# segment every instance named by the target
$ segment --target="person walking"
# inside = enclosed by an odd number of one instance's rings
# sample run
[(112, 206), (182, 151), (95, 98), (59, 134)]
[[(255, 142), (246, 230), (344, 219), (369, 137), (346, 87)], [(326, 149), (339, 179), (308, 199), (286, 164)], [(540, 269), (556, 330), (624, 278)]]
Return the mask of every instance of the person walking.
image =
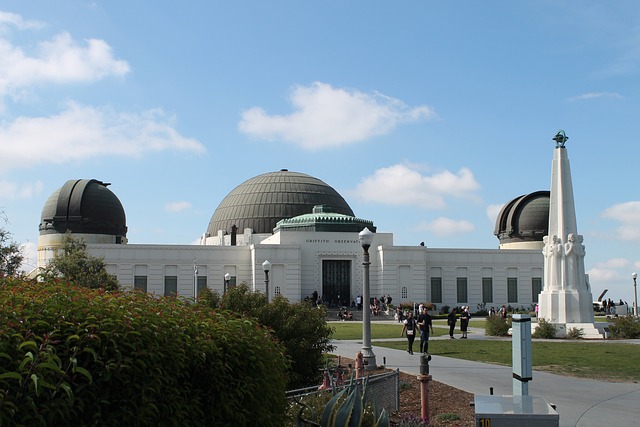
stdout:
[(456, 313), (456, 307), (452, 307), (450, 312), (447, 317), (447, 321), (449, 328), (449, 335), (451, 339), (455, 339), (454, 334), (454, 332), (457, 320)]
[(471, 317), (468, 306), (463, 306), (461, 315), (460, 320), (460, 326), (461, 332), (462, 334), (461, 339), (467, 339), (468, 329), (469, 322)]
[(420, 333), (420, 352), (424, 354), (428, 353), (429, 340), (430, 332), (433, 333), (432, 319), (428, 312), (427, 308), (423, 308), (423, 312), (419, 315), (417, 323), (419, 327)]
[(408, 342), (408, 353), (413, 355), (413, 345), (417, 329), (417, 324), (412, 312), (410, 312), (405, 320), (401, 334), (402, 337), (404, 335), (406, 330), (406, 335)]

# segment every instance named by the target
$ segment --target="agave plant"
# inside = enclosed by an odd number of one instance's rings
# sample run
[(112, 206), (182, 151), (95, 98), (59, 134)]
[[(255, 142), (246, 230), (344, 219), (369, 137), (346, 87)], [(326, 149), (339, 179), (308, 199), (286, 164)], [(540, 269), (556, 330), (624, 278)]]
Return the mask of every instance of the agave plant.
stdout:
[[(349, 386), (336, 393), (325, 406), (321, 419), (320, 427), (361, 427), (365, 413), (367, 398), (367, 380), (365, 379), (361, 394), (358, 382), (353, 381), (353, 376)], [(374, 416), (373, 427), (389, 427), (389, 416), (384, 408), (378, 413), (374, 405)], [(344, 399), (341, 398), (346, 395)]]

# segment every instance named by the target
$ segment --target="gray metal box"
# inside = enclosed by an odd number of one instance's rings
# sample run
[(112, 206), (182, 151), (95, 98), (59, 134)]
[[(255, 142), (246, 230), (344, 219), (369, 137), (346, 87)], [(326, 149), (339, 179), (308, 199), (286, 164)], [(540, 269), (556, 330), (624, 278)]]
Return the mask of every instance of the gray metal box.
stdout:
[(474, 400), (476, 427), (510, 427), (514, 426), (523, 427), (559, 427), (559, 415), (549, 404), (545, 399), (539, 396), (528, 396), (530, 395), (516, 396), (476, 395)]

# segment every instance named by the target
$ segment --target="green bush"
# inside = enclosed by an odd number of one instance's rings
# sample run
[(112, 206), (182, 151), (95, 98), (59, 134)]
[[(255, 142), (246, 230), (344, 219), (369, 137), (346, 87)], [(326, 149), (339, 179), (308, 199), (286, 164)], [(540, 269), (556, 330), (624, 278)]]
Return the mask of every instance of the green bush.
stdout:
[(612, 323), (609, 327), (613, 338), (630, 339), (635, 339), (640, 338), (640, 323), (639, 319), (633, 316), (620, 316), (612, 319)]
[(569, 339), (581, 339), (585, 334), (584, 330), (581, 328), (574, 328), (576, 327), (569, 329), (567, 332), (566, 338)]
[(489, 336), (508, 336), (508, 331), (511, 326), (510, 321), (499, 316), (487, 316), (485, 323), (485, 334)]
[(290, 365), (288, 389), (302, 388), (320, 382), (324, 363), (323, 354), (332, 350), (330, 343), (330, 338), (333, 331), (326, 321), (326, 307), (315, 308), (303, 302), (292, 304), (285, 297), (277, 296), (268, 304), (264, 294), (253, 292), (244, 284), (230, 288), (223, 296), (209, 290), (203, 291), (199, 296), (199, 302), (213, 308), (220, 307), (255, 318), (261, 324), (271, 329), (276, 339), (285, 347), (285, 351), (290, 361)]
[(270, 337), (270, 333), (253, 321), (225, 311), (214, 311), (173, 298), (158, 298), (142, 292), (118, 293), (75, 287), (60, 283), (16, 282), (0, 287), (0, 408), (0, 425), (113, 426), (249, 425), (259, 421), (260, 425), (282, 426), (285, 403), (284, 397), (287, 364), (282, 348)]
[(545, 319), (543, 318), (539, 318), (537, 324), (536, 330), (532, 333), (532, 338), (551, 339), (555, 338), (557, 333), (556, 327)]

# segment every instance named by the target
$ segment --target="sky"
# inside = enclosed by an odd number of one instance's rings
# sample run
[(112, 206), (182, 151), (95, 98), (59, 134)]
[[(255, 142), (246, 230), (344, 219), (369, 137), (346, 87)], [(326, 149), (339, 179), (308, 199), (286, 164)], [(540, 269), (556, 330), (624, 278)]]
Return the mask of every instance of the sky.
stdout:
[(0, 5), (0, 214), (0, 224), (27, 250), (26, 270), (34, 267), (41, 210), (48, 197), (70, 179), (97, 179), (108, 183), (126, 209), (129, 243), (191, 244), (204, 232), (217, 206), (234, 187), (260, 174), (286, 169), (317, 177), (341, 193), (358, 217), (373, 220), (379, 232), (392, 232), (395, 245), (416, 245), (424, 241), (427, 247), (496, 249), (499, 243), (493, 232), (498, 209), (515, 197), (550, 187), (555, 134), (562, 128), (567, 134), (579, 234), (584, 235), (585, 263), (595, 299), (606, 288), (611, 299), (634, 301), (632, 272), (640, 270), (640, 199), (637, 176), (640, 165), (640, 5), (637, 1), (545, 0), (462, 2), (429, 1), (239, 1), (195, 0), (187, 2), (154, 1), (4, 0)]

